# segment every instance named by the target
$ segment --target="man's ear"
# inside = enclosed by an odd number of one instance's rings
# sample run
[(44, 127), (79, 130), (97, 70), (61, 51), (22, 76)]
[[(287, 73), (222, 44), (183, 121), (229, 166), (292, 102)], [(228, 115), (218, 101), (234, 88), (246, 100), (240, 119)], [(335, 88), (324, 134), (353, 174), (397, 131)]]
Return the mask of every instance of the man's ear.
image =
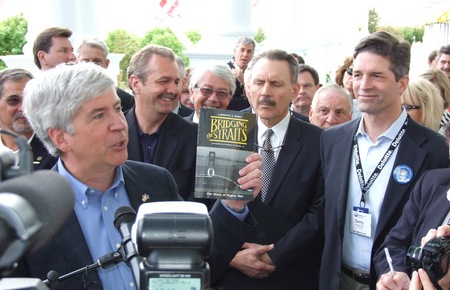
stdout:
[(49, 136), (57, 148), (63, 152), (68, 152), (70, 149), (69, 143), (67, 139), (68, 135), (69, 134), (60, 129), (53, 128), (49, 128), (48, 131)]
[(140, 88), (139, 84), (140, 82), (139, 78), (135, 75), (131, 75), (129, 78), (129, 84), (134, 94), (140, 94)]
[(40, 64), (41, 64), (41, 68), (42, 67), (47, 65), (45, 60), (46, 52), (41, 50), (37, 52), (37, 56)]

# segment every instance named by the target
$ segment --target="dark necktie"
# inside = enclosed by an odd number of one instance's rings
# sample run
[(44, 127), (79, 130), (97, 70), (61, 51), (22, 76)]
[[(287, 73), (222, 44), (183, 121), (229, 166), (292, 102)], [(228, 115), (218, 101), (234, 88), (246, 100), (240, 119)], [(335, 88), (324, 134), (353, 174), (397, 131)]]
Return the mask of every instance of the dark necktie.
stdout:
[(274, 153), (270, 139), (273, 133), (273, 129), (267, 129), (265, 133), (265, 139), (263, 143), (263, 147), (261, 151), (262, 161), (262, 180), (261, 199), (264, 203), (270, 183), (270, 182), (275, 164), (275, 160)]

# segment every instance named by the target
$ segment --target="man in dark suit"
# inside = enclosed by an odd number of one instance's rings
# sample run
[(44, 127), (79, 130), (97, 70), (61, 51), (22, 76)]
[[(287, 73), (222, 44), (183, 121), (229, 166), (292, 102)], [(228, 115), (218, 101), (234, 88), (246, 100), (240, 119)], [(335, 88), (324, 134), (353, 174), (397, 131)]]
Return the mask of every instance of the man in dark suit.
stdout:
[[(431, 229), (437, 229), (439, 226), (448, 224), (448, 214), (450, 210), (450, 197), (448, 192), (450, 189), (450, 169), (437, 169), (428, 171), (424, 173), (415, 186), (398, 222), (389, 233), (374, 257), (374, 262), (377, 274), (381, 276), (377, 285), (378, 289), (404, 289), (408, 287), (410, 281), (409, 277), (411, 269), (406, 264), (406, 258), (409, 247), (414, 246), (420, 247), (422, 244), (422, 238), (426, 237)], [(389, 249), (395, 274), (393, 278), (389, 268), (384, 251), (385, 246)], [(433, 238), (436, 234), (436, 231), (434, 231)]]
[(325, 184), (325, 241), (320, 274), (320, 289), (374, 289), (377, 278), (372, 258), (390, 230), (396, 223), (415, 183), (427, 169), (446, 167), (448, 163), (448, 147), (443, 137), (411, 120), (401, 106), (401, 95), (405, 90), (409, 82), (410, 45), (385, 32), (377, 32), (362, 39), (355, 49), (353, 67), (353, 88), (358, 100), (359, 108), (364, 114), (361, 118), (325, 130), (322, 135), (321, 147)]
[[(23, 96), (23, 92), (26, 85), (33, 77), (31, 73), (23, 69), (17, 68), (11, 68), (0, 71), (0, 128), (26, 138), (31, 148), (33, 156), (33, 164), (34, 170), (49, 169), (53, 167), (57, 159), (50, 155), (40, 140), (35, 134), (23, 112), (22, 104)], [(12, 152), (16, 158), (16, 165), (20, 166), (19, 161), (19, 149), (15, 136), (3, 132), (0, 136), (0, 152), (5, 151)]]
[(174, 102), (174, 104), (173, 113), (174, 113), (182, 117), (186, 117), (191, 115), (194, 111), (193, 108), (188, 107), (184, 105), (181, 101), (181, 94), (187, 89), (189, 94), (188, 85), (189, 79), (186, 75), (186, 68), (183, 60), (178, 56), (176, 56), (176, 62), (178, 69), (180, 78), (180, 82), (178, 84), (179, 88), (179, 92), (177, 96), (177, 98), (178, 102)]
[[(290, 114), (288, 108), (291, 97), (298, 93), (299, 85), (297, 81), (298, 65), (294, 57), (283, 50), (270, 50), (254, 57), (248, 69), (251, 70), (250, 85), (250, 100), (258, 118), (258, 147), (261, 155), (266, 151), (273, 152), (275, 160), (274, 173), (267, 184), (263, 183), (263, 187), (268, 187), (265, 193), (261, 192), (261, 197), (249, 203), (250, 211), (258, 221), (258, 225), (231, 263), (227, 272), (221, 277), (219, 285), (227, 289), (317, 289), (320, 257), (323, 243), (322, 226), (323, 214), (322, 210), (323, 182), (319, 148), (321, 129), (317, 127), (298, 120)], [(263, 142), (269, 129), (274, 132), (270, 138), (272, 147), (267, 149)], [(263, 245), (274, 246), (268, 251), (260, 250)], [(263, 179), (265, 174), (263, 156)]]
[[(106, 69), (108, 69), (110, 61), (108, 58), (109, 50), (105, 42), (97, 38), (83, 38), (77, 50), (77, 62), (92, 62)], [(119, 97), (121, 101), (122, 109), (123, 113), (127, 111), (133, 107), (135, 103), (134, 96), (130, 94), (124, 90), (116, 86), (116, 92)]]
[[(43, 279), (48, 271), (57, 270), (61, 274), (73, 271), (91, 264), (107, 253), (115, 252), (121, 243), (120, 235), (113, 225), (114, 214), (119, 207), (126, 205), (136, 208), (144, 202), (181, 200), (174, 179), (167, 170), (157, 166), (127, 160), (128, 129), (114, 85), (103, 69), (93, 64), (76, 64), (78, 65), (57, 68), (43, 78), (27, 87), (24, 107), (31, 124), (53, 155), (60, 156), (57, 165), (54, 169), (67, 178), (72, 185), (75, 195), (74, 212), (62, 229), (52, 241), (36, 252), (26, 257), (25, 262), (20, 268), (25, 274)], [(215, 235), (213, 252), (209, 260), (212, 270), (211, 279), (214, 280), (226, 266), (243, 242), (242, 236), (253, 228), (255, 222), (249, 214), (245, 201), (229, 201), (223, 200), (218, 202), (211, 213)], [(55, 289), (129, 289), (135, 287), (132, 273), (125, 263), (121, 263), (108, 269), (89, 272), (65, 282)], [(239, 182), (243, 188), (255, 187), (255, 193), (261, 188), (259, 155), (255, 154), (250, 156), (250, 164), (243, 168), (245, 172)], [(60, 82), (65, 85), (54, 86)]]
[(129, 127), (129, 141), (128, 145), (129, 159), (154, 164), (165, 168), (171, 172), (175, 179), (181, 196), (185, 199), (191, 199), (194, 191), (196, 150), (198, 125), (187, 121), (172, 112), (174, 105), (178, 104), (179, 86), (180, 78), (175, 55), (170, 48), (154, 45), (150, 45), (143, 48), (132, 57), (128, 71), (128, 78), (130, 87), (134, 93), (136, 101), (135, 107), (126, 113), (126, 117)]
[(237, 41), (234, 50), (234, 55), (231, 61), (227, 63), (231, 69), (235, 77), (236, 89), (230, 102), (228, 106), (228, 110), (235, 110), (239, 111), (244, 109), (249, 106), (249, 102), (246, 95), (245, 91), (244, 78), (244, 73), (255, 52), (256, 42), (252, 38), (248, 37), (240, 37)]

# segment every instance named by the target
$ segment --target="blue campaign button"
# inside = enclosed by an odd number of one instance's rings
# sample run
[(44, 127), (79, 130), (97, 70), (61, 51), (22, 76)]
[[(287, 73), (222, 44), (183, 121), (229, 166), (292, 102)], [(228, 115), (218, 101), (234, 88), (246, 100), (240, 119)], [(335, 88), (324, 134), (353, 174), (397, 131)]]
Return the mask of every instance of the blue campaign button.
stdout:
[(399, 165), (394, 169), (393, 174), (394, 180), (400, 184), (405, 184), (410, 182), (413, 178), (414, 174), (413, 175), (413, 170), (407, 165), (401, 164), (403, 165)]

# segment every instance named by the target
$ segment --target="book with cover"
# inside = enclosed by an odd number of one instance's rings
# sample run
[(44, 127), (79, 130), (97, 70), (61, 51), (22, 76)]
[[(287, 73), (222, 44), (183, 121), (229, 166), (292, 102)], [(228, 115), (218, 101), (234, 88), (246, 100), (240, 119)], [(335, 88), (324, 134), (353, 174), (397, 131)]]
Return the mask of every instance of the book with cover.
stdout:
[(199, 198), (253, 200), (253, 196), (252, 189), (242, 190), (237, 182), (239, 175), (239, 170), (248, 164), (245, 160), (247, 156), (254, 152), (255, 137), (256, 131), (256, 115), (251, 113), (237, 111), (203, 108), (202, 107), (199, 120), (196, 166), (195, 191), (195, 197)]

